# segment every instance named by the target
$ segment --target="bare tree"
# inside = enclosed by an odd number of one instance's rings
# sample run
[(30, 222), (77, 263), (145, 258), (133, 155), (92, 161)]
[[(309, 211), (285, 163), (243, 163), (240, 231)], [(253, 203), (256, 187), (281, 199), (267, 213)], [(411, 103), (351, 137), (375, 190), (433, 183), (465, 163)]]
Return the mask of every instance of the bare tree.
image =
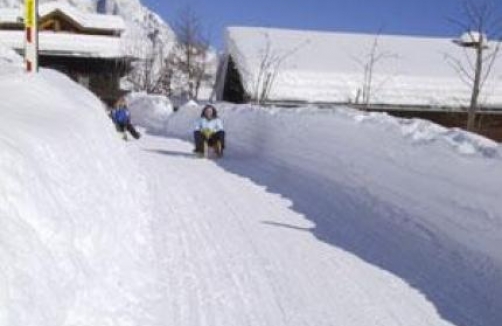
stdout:
[[(462, 35), (461, 39), (454, 42), (460, 46), (464, 47), (465, 60), (447, 55), (447, 60), (459, 74), (462, 80), (468, 84), (472, 89), (470, 102), (468, 110), (467, 129), (474, 130), (475, 124), (476, 114), (479, 108), (479, 98), (485, 84), (499, 55), (502, 33), (502, 17), (497, 13), (495, 3), (488, 0), (476, 4), (473, 0), (465, 0), (463, 3), (463, 17), (460, 19), (450, 19), (450, 21), (461, 29)], [(475, 50), (474, 59), (467, 52), (468, 47)], [(489, 36), (493, 41), (488, 41)]]
[(171, 66), (178, 78), (178, 83), (182, 85), (182, 90), (187, 94), (190, 99), (198, 99), (199, 91), (204, 81), (211, 79), (208, 69), (209, 38), (204, 36), (200, 18), (190, 7), (186, 7), (181, 13), (174, 25), (174, 30), (177, 36), (177, 43), (168, 60), (168, 66)]
[(265, 45), (260, 54), (258, 72), (254, 84), (254, 92), (253, 97), (257, 105), (260, 105), (267, 101), (277, 78), (280, 72), (281, 66), (286, 59), (292, 55), (309, 42), (308, 40), (289, 50), (280, 52), (274, 49), (273, 48), (269, 33), (265, 33)]
[(384, 60), (398, 57), (397, 55), (387, 51), (380, 51), (379, 46), (379, 41), (381, 33), (381, 28), (376, 35), (374, 39), (372, 44), (371, 49), (362, 59), (358, 57), (353, 56), (353, 59), (362, 67), (364, 72), (362, 90), (358, 90), (356, 98), (356, 103), (359, 102), (359, 97), (362, 96), (362, 102), (363, 106), (368, 107), (371, 101), (373, 95), (374, 89), (374, 73), (376, 65), (380, 62)]
[(126, 78), (134, 91), (144, 91), (148, 93), (163, 94), (169, 95), (168, 93), (170, 85), (166, 83), (166, 72), (169, 68), (165, 59), (167, 55), (167, 45), (162, 41), (158, 29), (154, 29), (147, 34), (147, 39), (139, 39), (134, 41), (129, 44), (129, 50), (130, 55), (137, 58), (132, 65), (132, 69)]

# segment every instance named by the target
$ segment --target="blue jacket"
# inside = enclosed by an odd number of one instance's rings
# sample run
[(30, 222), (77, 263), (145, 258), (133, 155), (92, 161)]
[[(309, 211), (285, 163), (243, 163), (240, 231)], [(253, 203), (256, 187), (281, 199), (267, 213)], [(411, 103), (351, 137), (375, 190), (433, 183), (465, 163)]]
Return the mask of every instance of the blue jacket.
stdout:
[(130, 114), (128, 109), (124, 106), (120, 107), (119, 107), (112, 109), (110, 114), (113, 121), (117, 124), (121, 125), (125, 125), (129, 123), (130, 119)]

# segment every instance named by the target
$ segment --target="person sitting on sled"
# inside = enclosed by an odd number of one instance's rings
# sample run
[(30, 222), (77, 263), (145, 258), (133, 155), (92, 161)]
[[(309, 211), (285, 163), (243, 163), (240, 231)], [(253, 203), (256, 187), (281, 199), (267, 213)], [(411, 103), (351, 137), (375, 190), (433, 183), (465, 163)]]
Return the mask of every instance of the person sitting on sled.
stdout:
[(200, 155), (204, 155), (204, 142), (209, 146), (214, 148), (217, 156), (221, 157), (223, 154), (223, 150), (225, 147), (225, 132), (223, 128), (223, 122), (218, 116), (217, 112), (214, 106), (210, 105), (206, 105), (202, 111), (201, 116), (197, 121), (195, 126), (194, 135), (195, 148), (194, 152)]
[(115, 106), (110, 112), (110, 116), (115, 125), (118, 132), (123, 133), (123, 139), (127, 141), (127, 137), (126, 130), (136, 139), (140, 138), (140, 133), (136, 131), (134, 127), (131, 123), (130, 117), (130, 113), (124, 98), (120, 98), (117, 102)]

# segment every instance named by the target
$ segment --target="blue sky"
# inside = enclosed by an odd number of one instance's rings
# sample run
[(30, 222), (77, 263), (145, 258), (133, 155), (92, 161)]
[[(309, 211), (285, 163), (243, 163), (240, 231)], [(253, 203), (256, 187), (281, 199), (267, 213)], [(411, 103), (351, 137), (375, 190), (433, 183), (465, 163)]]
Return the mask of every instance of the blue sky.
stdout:
[(439, 36), (457, 36), (460, 32), (457, 27), (448, 21), (447, 17), (458, 17), (461, 10), (461, 0), (142, 0), (142, 3), (162, 16), (169, 23), (173, 23), (180, 11), (188, 5), (201, 17), (203, 25), (210, 31), (212, 44), (220, 48), (223, 44), (223, 32), (225, 27), (238, 25), (249, 26), (282, 27), (286, 28), (334, 31), (346, 31), (374, 33), (381, 29), (383, 34), (405, 34)]

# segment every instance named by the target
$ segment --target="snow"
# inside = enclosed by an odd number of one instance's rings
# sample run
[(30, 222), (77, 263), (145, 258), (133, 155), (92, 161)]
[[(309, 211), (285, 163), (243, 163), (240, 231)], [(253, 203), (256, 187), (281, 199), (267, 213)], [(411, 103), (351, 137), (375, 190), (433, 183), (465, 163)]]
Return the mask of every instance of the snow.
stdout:
[[(55, 33), (46, 31), (39, 34), (39, 47), (42, 54), (47, 53), (57, 56), (73, 56), (101, 58), (119, 58), (124, 56), (124, 46), (123, 41), (118, 37), (64, 33)], [(125, 29), (125, 24), (123, 19), (118, 16), (95, 14), (80, 10), (64, 2), (57, 2), (42, 3), (39, 8), (39, 13), (42, 18), (54, 12), (59, 11), (67, 15), (70, 19), (84, 28), (89, 29), (93, 29), (110, 30), (120, 32)], [(25, 32), (22, 30), (2, 30), (0, 33), (0, 41), (3, 45), (21, 52), (25, 45)], [(11, 20), (13, 11), (17, 11), (18, 16), (15, 20), (22, 20), (23, 14), (23, 8), (14, 9), (10, 8), (0, 9), (0, 22), (5, 20), (7, 22)]]
[[(99, 58), (119, 58), (124, 56), (123, 46), (124, 47), (123, 41), (117, 37), (77, 34), (55, 33), (39, 33), (39, 48), (42, 54), (47, 53), (56, 56), (67, 56)], [(16, 50), (20, 50), (24, 49), (24, 39), (25, 33), (22, 31), (0, 31), (0, 36), (2, 44)]]
[(19, 9), (5, 8), (0, 8), (0, 24), (4, 23), (19, 24), (22, 17)]
[[(93, 12), (96, 6), (94, 0), (39, 0), (39, 5), (43, 5), (43, 4), (56, 2), (64, 5), (68, 4), (82, 11), (87, 12)], [(5, 8), (18, 8), (24, 4), (24, 0), (0, 0), (0, 7)]]
[[(39, 5), (39, 16), (44, 17), (58, 11), (61, 12), (67, 16), (82, 27), (89, 29), (96, 29), (117, 31), (121, 31), (125, 29), (124, 20), (118, 16), (98, 14), (86, 12), (78, 9), (71, 5), (64, 2), (54, 1), (53, 2), (43, 3)], [(18, 9), (6, 8), (0, 8), (0, 22), (22, 22), (24, 15), (24, 6)]]
[(2, 264), (0, 276), (0, 324), (12, 326), (107, 325), (156, 325), (151, 320), (156, 313), (158, 288), (149, 219), (151, 212), (149, 191), (143, 175), (119, 139), (100, 102), (90, 93), (58, 73), (47, 71), (35, 76), (1, 70), (0, 75), (1, 120), (0, 137), (0, 239), (0, 260)]
[[(176, 41), (176, 37), (170, 26), (158, 15), (142, 5), (139, 0), (117, 0), (118, 10), (119, 15), (125, 19), (126, 23), (126, 30), (122, 35), (124, 42), (124, 50), (131, 56), (144, 59), (149, 57), (153, 53), (155, 56), (166, 57), (172, 49)], [(151, 38), (155, 35), (158, 49), (154, 49)]]
[(86, 326), (90, 325), (145, 326), (319, 325), (496, 326), (502, 324), (502, 207), (500, 203), (502, 164), (501, 145), (463, 131), (443, 128), (422, 120), (395, 119), (384, 114), (364, 113), (341, 107), (288, 109), (216, 104), (227, 130), (227, 148), (223, 160), (198, 159), (192, 154), (191, 127), (202, 109), (192, 102), (172, 114), (170, 103), (164, 98), (132, 93), (128, 99), (135, 121), (147, 130), (139, 141), (123, 142), (115, 131), (101, 103), (92, 94), (60, 74), (45, 70), (35, 76), (4, 68), (15, 64), (6, 62), (0, 69), (0, 225), (0, 326)]
[[(139, 58), (144, 58), (151, 46), (148, 36), (157, 30), (160, 43), (164, 46), (163, 50), (166, 55), (174, 45), (175, 37), (169, 25), (157, 15), (142, 5), (139, 0), (116, 0), (118, 16), (108, 13), (108, 15), (96, 14), (96, 2), (87, 0), (40, 0), (40, 13), (43, 14), (42, 7), (47, 12), (60, 8), (78, 22), (85, 26), (121, 30), (125, 29), (121, 35), (121, 45), (111, 37), (107, 40), (102, 37), (93, 37), (81, 38), (75, 41), (68, 40), (68, 38), (54, 35), (50, 36), (52, 44), (47, 48), (66, 52), (68, 48), (77, 55), (91, 55), (95, 57), (105, 57), (116, 56), (117, 52), (123, 55)], [(11, 19), (13, 10), (17, 10), (17, 15), (22, 15), (21, 8), (24, 2), (23, 0), (4, 1), (0, 14), (0, 18)], [(0, 33), (0, 40), (8, 39), (8, 46), (18, 46), (24, 42), (24, 36)], [(88, 43), (90, 47), (86, 50), (76, 46)], [(43, 46), (44, 39), (39, 42)]]
[[(231, 55), (242, 75), (245, 90), (252, 96), (255, 96), (260, 64), (267, 55), (267, 46), (269, 57), (283, 60), (278, 69), (278, 73), (269, 97), (270, 101), (296, 101), (314, 103), (344, 103), (361, 102), (361, 93), (363, 88), (364, 66), (369, 61), (373, 45), (377, 41), (375, 57), (380, 57), (374, 66), (372, 104), (413, 105), (437, 107), (448, 106), (456, 107), (469, 104), (470, 86), (464, 82), (452, 64), (457, 59), (466, 67), (470, 66), (467, 59), (475, 54), (459, 46), (450, 39), (427, 37), (338, 33), (287, 30), (267, 28), (231, 27), (227, 30), (227, 53)], [(482, 94), (481, 101), (484, 105), (501, 107), (502, 103), (502, 64), (496, 64)], [(492, 44), (487, 53), (496, 47)]]
[(478, 32), (474, 31), (470, 31), (463, 34), (460, 38), (459, 43), (462, 44), (473, 44), (478, 43), (481, 41), (486, 44), (488, 38), (485, 34), (481, 34)]
[(145, 93), (132, 93), (127, 96), (127, 104), (131, 113), (131, 119), (133, 124), (143, 126), (148, 132), (155, 133), (159, 133), (164, 131), (168, 120), (173, 111), (173, 106), (167, 97), (159, 95), (149, 95)]
[[(159, 251), (165, 253), (160, 262), (165, 280), (165, 291), (170, 293), (171, 301), (165, 308), (164, 325), (275, 325), (279, 326), (312, 325), (452, 325), (440, 318), (432, 305), (423, 295), (399, 278), (365, 262), (341, 248), (324, 243), (312, 236), (311, 231), (317, 227), (301, 214), (295, 211), (290, 200), (268, 191), (245, 177), (225, 171), (227, 166), (192, 158), (191, 145), (180, 141), (146, 135), (138, 153), (151, 175), (157, 206), (155, 228), (158, 232), (157, 244)], [(253, 161), (246, 161), (248, 172), (261, 170), (266, 167)], [(228, 164), (240, 164), (230, 158)], [(269, 172), (274, 173), (273, 166)]]
[(50, 2), (48, 3), (44, 3), (39, 6), (39, 14), (43, 17), (48, 15), (56, 11), (60, 11), (85, 28), (119, 31), (123, 31), (125, 28), (124, 20), (118, 16), (84, 12), (78, 9), (73, 6), (63, 2)]
[[(228, 148), (225, 158), (217, 163), (224, 169), (251, 181), (270, 193), (279, 195), (290, 201), (288, 207), (305, 219), (286, 218), (282, 214), (262, 212), (265, 201), (254, 200), (248, 209), (234, 208), (233, 213), (257, 224), (275, 225), (284, 232), (273, 235), (282, 240), (289, 233), (311, 234), (322, 243), (347, 251), (403, 280), (425, 296), (437, 309), (441, 317), (457, 325), (498, 325), (502, 320), (500, 297), (502, 293), (502, 207), (500, 203), (502, 161), (500, 144), (460, 130), (446, 129), (426, 121), (398, 119), (379, 113), (367, 114), (345, 108), (323, 109), (304, 108), (296, 110), (258, 108), (220, 104), (218, 108), (227, 128)], [(340, 256), (329, 258), (317, 252), (314, 256), (302, 251), (297, 266), (282, 265), (284, 277), (291, 277), (290, 282), (282, 280), (280, 291), (285, 291), (299, 304), (293, 308), (281, 300), (286, 314), (304, 314), (312, 304), (298, 279), (294, 279), (306, 265), (317, 264), (324, 259), (344, 265)], [(190, 126), (201, 110), (180, 108), (169, 121), (168, 134), (184, 139), (191, 139)], [(351, 310), (336, 303), (336, 297), (349, 291), (331, 287), (332, 297), (324, 298), (329, 304), (320, 309), (315, 316), (324, 315), (333, 325), (345, 312), (349, 315)], [(364, 304), (354, 305), (363, 315), (366, 307), (380, 305), (368, 298), (360, 299)], [(360, 281), (340, 276), (337, 271), (333, 277), (350, 287)], [(306, 274), (310, 282), (331, 276)], [(239, 189), (240, 202), (249, 202), (248, 194)], [(291, 259), (291, 246), (279, 249)], [(281, 245), (271, 244), (259, 248), (276, 248)], [(318, 287), (329, 291), (331, 285), (323, 284)], [(362, 325), (372, 325), (378, 322), (366, 320)], [(397, 318), (409, 326), (413, 317), (409, 320)], [(216, 178), (207, 175), (208, 182), (215, 182)], [(370, 290), (364, 289), (370, 298), (375, 298)], [(214, 191), (219, 193), (221, 185), (214, 185)], [(428, 325), (437, 325), (440, 321), (428, 321)], [(176, 151), (163, 150), (174, 157)], [(339, 324), (359, 325), (356, 321)], [(261, 242), (252, 234), (253, 243)], [(265, 255), (270, 252), (264, 249), (259, 254)], [(329, 268), (324, 265), (313, 270)], [(274, 278), (278, 270), (273, 269), (272, 274)], [(318, 319), (313, 324), (323, 324)], [(302, 294), (288, 292), (297, 290)]]
[(24, 66), (22, 58), (13, 50), (8, 47), (4, 46), (2, 42), (0, 42), (0, 71), (4, 73), (8, 73), (21, 72)]

